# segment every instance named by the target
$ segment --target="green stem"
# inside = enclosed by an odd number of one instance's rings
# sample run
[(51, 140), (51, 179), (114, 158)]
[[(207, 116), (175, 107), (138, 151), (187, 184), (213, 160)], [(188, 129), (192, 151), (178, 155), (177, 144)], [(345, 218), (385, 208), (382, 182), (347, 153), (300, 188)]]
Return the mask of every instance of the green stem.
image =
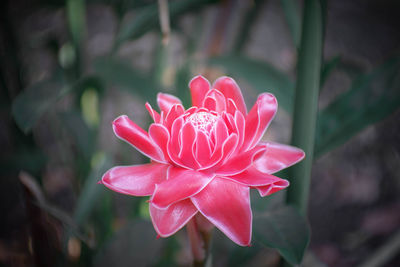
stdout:
[(83, 48), (82, 44), (84, 40), (86, 28), (85, 5), (85, 0), (67, 0), (66, 6), (67, 14), (68, 25), (71, 36), (72, 41), (75, 49), (76, 58), (75, 59), (75, 78), (77, 79), (81, 76), (82, 68), (82, 48)]
[(287, 203), (296, 206), (304, 214), (306, 214), (310, 182), (311, 169), (312, 165), (318, 104), (318, 99), (320, 80), (321, 61), (323, 44), (322, 16), (320, 0), (306, 0), (304, 9), (302, 31), (298, 62), (298, 73), (295, 96), (295, 102), (293, 120), (292, 145), (302, 148), (306, 154), (306, 158), (301, 162), (292, 167), (289, 171), (289, 175), (291, 184), (287, 192)]

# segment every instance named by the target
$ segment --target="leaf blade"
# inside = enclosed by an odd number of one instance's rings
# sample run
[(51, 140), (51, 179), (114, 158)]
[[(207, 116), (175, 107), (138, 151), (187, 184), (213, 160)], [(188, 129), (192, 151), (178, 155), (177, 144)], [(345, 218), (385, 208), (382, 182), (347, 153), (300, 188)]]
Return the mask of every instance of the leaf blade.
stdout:
[(70, 88), (62, 87), (62, 83), (52, 80), (47, 81), (39, 82), (28, 88), (17, 96), (12, 105), (12, 114), (18, 126), (24, 133), (28, 133), (45, 112), (56, 102), (70, 90)]
[(277, 249), (282, 256), (289, 262), (292, 264), (300, 264), (303, 258), (303, 256), (310, 240), (310, 232), (309, 225), (301, 214), (294, 208), (290, 206), (285, 206), (285, 207), (255, 216), (254, 221), (254, 233), (255, 239), (263, 245)]
[(129, 92), (139, 96), (153, 104), (157, 93), (155, 84), (149, 77), (135, 69), (126, 62), (122, 60), (116, 58), (108, 57), (102, 57), (96, 59), (94, 63), (94, 68), (97, 74), (101, 77), (110, 85), (117, 86)]
[(249, 82), (258, 92), (265, 92), (267, 91), (274, 94), (278, 100), (279, 105), (291, 114), (293, 108), (294, 92), (294, 85), (293, 83), (286, 74), (278, 70), (266, 62), (252, 59), (242, 56), (232, 55), (227, 56), (215, 57), (209, 60), (209, 64), (214, 65), (219, 65), (225, 68), (228, 73), (232, 74), (232, 76), (242, 78)]
[(361, 75), (354, 81), (350, 89), (339, 97), (327, 107), (319, 112), (318, 118), (317, 137), (315, 147), (316, 156), (319, 156), (344, 143), (352, 137), (368, 126), (384, 118), (396, 110), (400, 107), (400, 80), (399, 75), (400, 63), (400, 59), (396, 58), (388, 61), (368, 74)]
[(300, 44), (301, 25), (301, 21), (299, 13), (299, 8), (295, 1), (293, 0), (281, 0), (281, 4), (284, 12), (287, 23), (292, 36), (292, 39), (296, 48), (298, 48)]
[[(114, 51), (124, 42), (128, 40), (135, 39), (139, 38), (147, 32), (159, 26), (158, 8), (158, 4), (153, 4), (142, 8), (137, 14), (134, 19), (124, 24), (118, 34), (114, 46)], [(194, 0), (190, 1), (173, 1), (169, 3), (169, 10), (171, 21), (176, 19), (180, 15), (188, 11), (193, 10), (199, 8), (203, 5), (211, 3), (216, 2), (215, 0)]]

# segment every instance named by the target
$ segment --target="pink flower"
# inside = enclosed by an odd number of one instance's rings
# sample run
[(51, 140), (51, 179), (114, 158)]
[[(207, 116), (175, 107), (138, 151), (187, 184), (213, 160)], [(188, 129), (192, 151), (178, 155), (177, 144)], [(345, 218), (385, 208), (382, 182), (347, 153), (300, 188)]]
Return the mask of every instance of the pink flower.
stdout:
[(289, 182), (271, 174), (299, 162), (304, 156), (304, 152), (298, 148), (276, 143), (260, 141), (277, 110), (277, 100), (271, 93), (260, 94), (253, 108), (248, 112), (240, 89), (234, 80), (228, 77), (220, 77), (211, 88), (205, 77), (197, 76), (189, 84), (192, 97), (192, 107), (185, 110), (178, 98), (168, 94), (159, 93), (157, 100), (161, 113), (156, 112), (147, 102), (146, 107), (154, 121), (147, 132), (124, 115), (117, 118), (113, 123), (113, 130), (118, 137), (127, 142), (152, 160), (149, 164), (115, 167), (106, 172), (102, 178), (102, 183), (109, 188), (120, 193), (136, 196), (151, 196), (149, 203), (150, 214), (155, 229), (160, 236), (167, 237), (177, 232), (195, 215), (199, 212), (233, 241), (240, 245), (245, 246), (250, 244), (252, 232), (252, 214), (249, 195), (250, 188), (256, 188), (263, 198), (288, 186)]

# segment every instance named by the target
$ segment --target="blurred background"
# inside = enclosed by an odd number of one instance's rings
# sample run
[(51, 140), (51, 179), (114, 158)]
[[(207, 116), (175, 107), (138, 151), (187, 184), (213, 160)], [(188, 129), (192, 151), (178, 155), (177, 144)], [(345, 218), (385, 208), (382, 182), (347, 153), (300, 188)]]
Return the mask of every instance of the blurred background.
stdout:
[[(111, 123), (118, 115), (125, 114), (146, 129), (151, 121), (144, 106), (147, 101), (154, 107), (157, 92), (167, 92), (179, 96), (186, 107), (190, 106), (188, 83), (193, 76), (201, 74), (213, 82), (218, 76), (229, 75), (239, 83), (249, 108), (261, 92), (272, 92), (278, 99), (280, 110), (263, 139), (290, 144), (294, 95), (303, 6), (303, 1), (279, 0), (190, 0), (161, 1), (139, 0), (3, 0), (0, 4), (0, 147), (0, 266), (146, 266), (190, 266), (191, 258), (184, 229), (168, 239), (157, 239), (149, 219), (146, 198), (134, 198), (115, 193), (96, 183), (111, 166), (145, 163), (147, 159), (113, 135)], [(303, 262), (305, 266), (400, 266), (400, 29), (399, 21), (400, 3), (395, 0), (322, 1), (323, 51), (317, 131), (308, 213), (311, 230), (311, 241)], [(279, 253), (256, 242), (249, 248), (240, 248), (215, 229), (212, 254), (214, 266), (279, 266)], [(252, 199), (253, 208), (261, 211), (282, 201), (283, 193), (263, 199), (256, 195)]]

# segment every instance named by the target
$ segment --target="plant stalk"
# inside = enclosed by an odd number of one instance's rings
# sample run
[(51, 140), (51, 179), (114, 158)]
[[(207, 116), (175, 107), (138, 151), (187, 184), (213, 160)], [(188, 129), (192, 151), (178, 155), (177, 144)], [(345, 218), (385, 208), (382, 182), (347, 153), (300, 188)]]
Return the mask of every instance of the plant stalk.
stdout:
[(322, 13), (321, 4), (319, 0), (306, 0), (304, 8), (301, 40), (298, 59), (298, 72), (295, 96), (295, 101), (293, 118), (292, 145), (299, 147), (305, 151), (306, 158), (301, 162), (289, 169), (289, 174), (291, 185), (288, 189), (286, 199), (288, 204), (291, 204), (298, 208), (304, 215), (307, 213), (307, 207), (310, 183), (311, 170), (312, 166), (318, 106), (318, 100), (320, 79), (323, 42)]
[(72, 41), (75, 51), (75, 60), (74, 69), (75, 73), (74, 74), (76, 79), (79, 79), (82, 73), (83, 67), (83, 57), (82, 59), (83, 51), (83, 42), (85, 37), (86, 31), (86, 16), (85, 0), (67, 0), (66, 5), (67, 17), (67, 21)]
[(192, 253), (193, 257), (193, 267), (199, 267), (210, 266), (210, 264), (207, 264), (210, 259), (210, 251), (211, 229), (213, 229), (208, 226), (204, 227), (204, 220), (197, 215), (190, 220), (187, 225), (187, 231), (189, 238)]

